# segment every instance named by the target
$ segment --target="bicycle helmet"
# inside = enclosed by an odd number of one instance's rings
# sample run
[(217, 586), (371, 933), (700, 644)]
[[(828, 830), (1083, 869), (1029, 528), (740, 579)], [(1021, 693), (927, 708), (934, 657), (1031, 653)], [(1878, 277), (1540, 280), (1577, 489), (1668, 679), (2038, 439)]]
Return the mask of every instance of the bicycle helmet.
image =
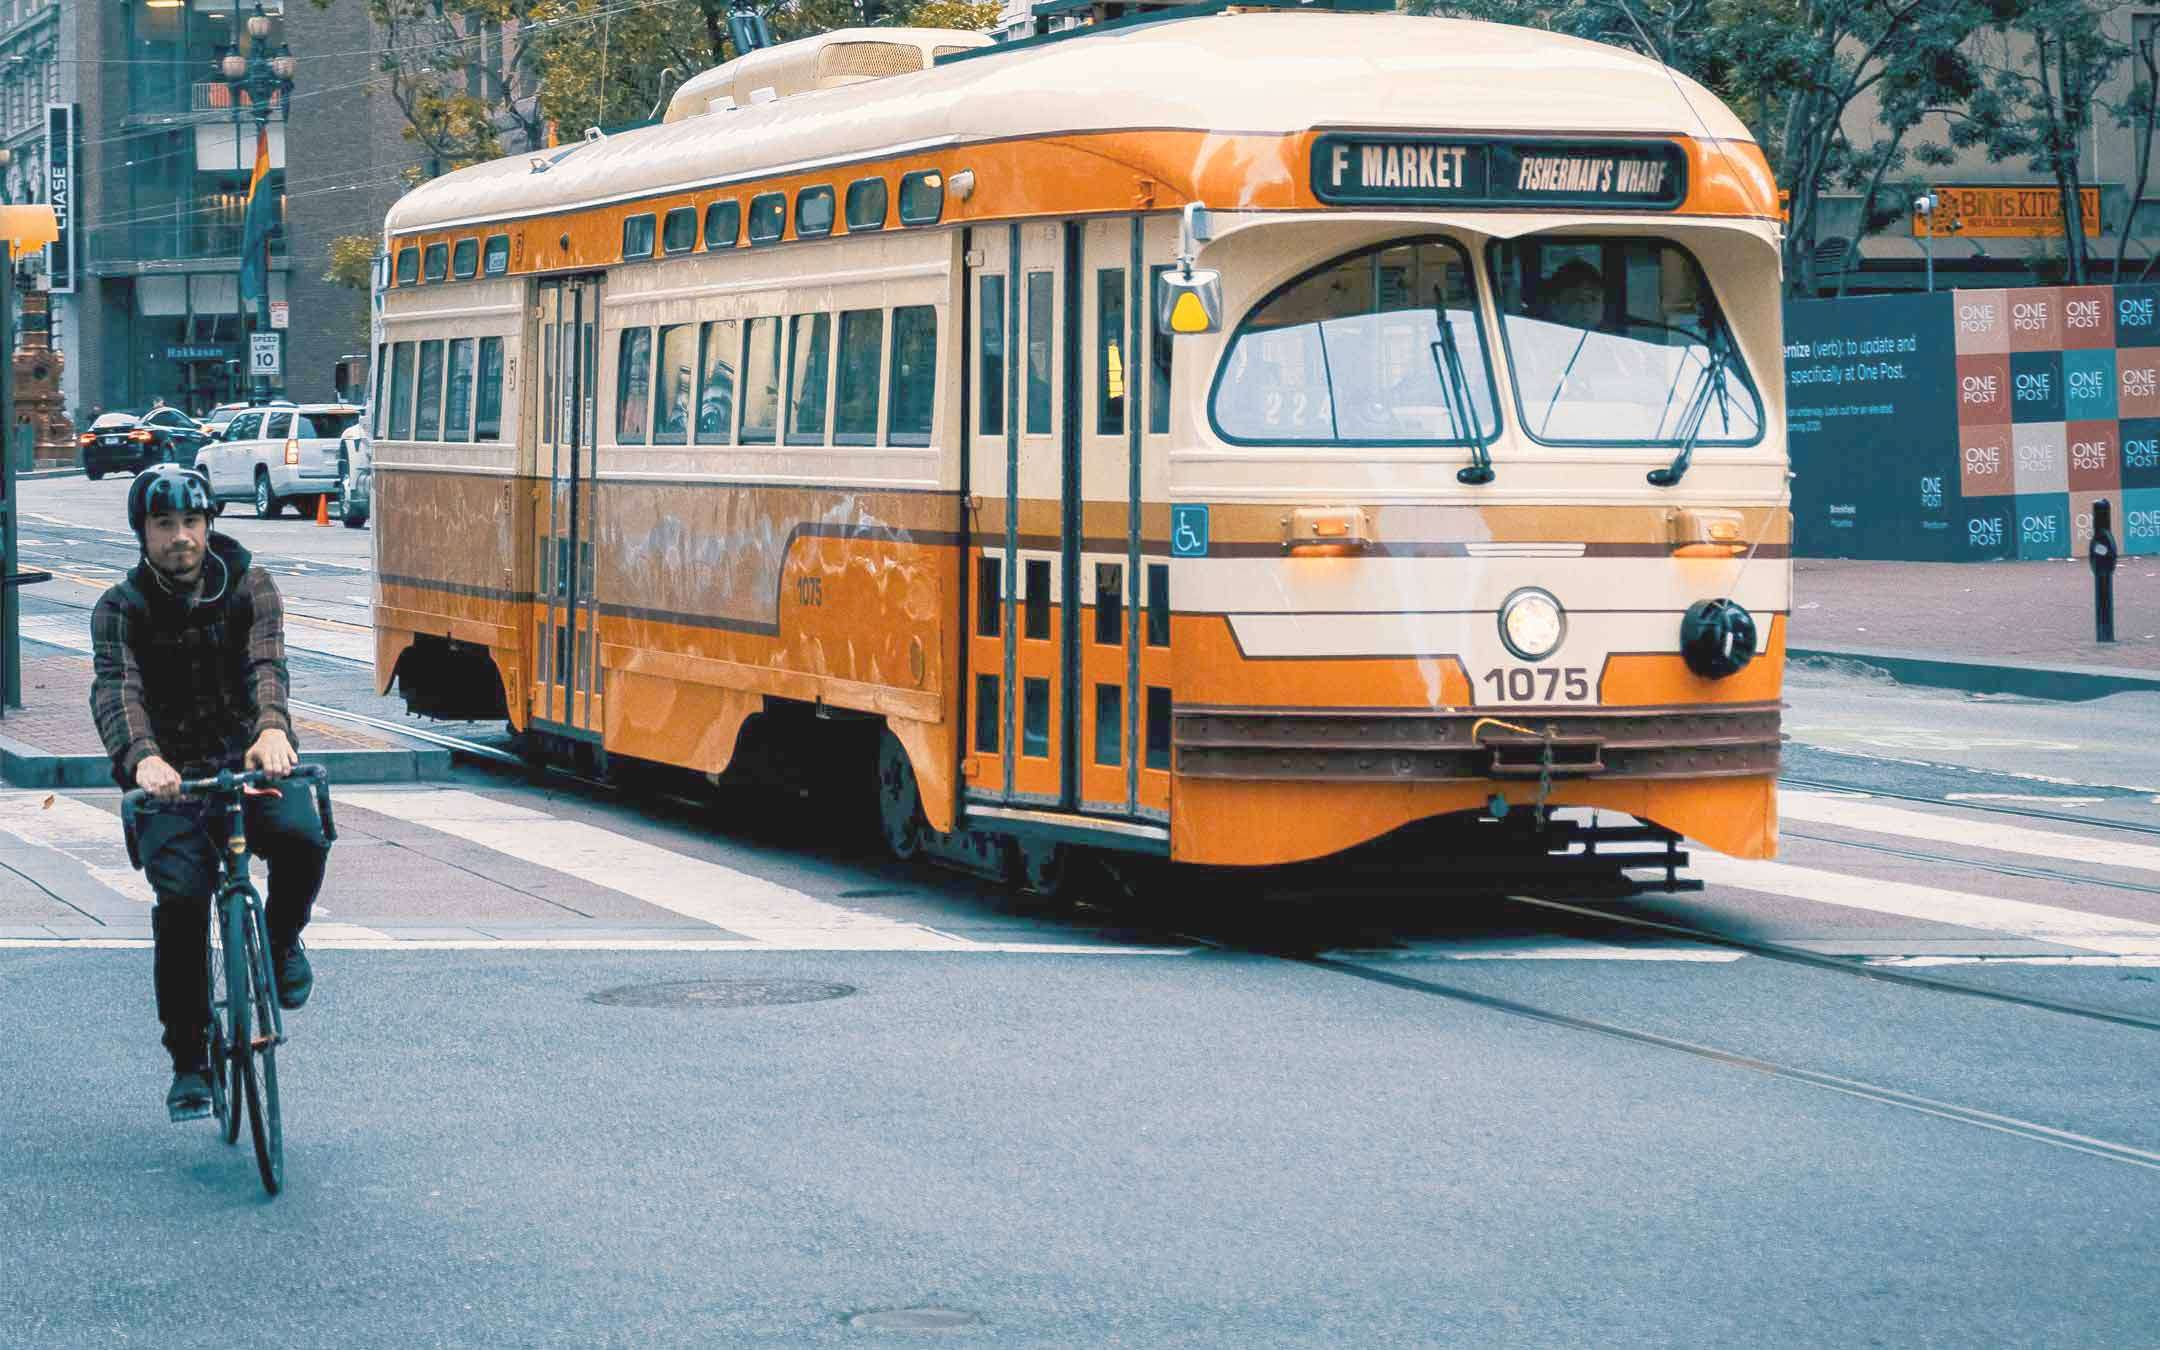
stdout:
[(139, 474), (130, 485), (127, 507), (129, 525), (139, 540), (143, 537), (147, 518), (150, 514), (198, 512), (212, 519), (218, 514), (218, 506), (211, 494), (206, 477), (197, 470), (174, 464), (155, 465)]

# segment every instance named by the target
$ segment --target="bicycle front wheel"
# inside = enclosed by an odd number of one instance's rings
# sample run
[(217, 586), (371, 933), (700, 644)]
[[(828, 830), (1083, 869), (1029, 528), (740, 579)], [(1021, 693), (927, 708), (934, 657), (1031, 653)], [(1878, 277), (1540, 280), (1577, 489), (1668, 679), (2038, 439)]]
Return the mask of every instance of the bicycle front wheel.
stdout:
[(281, 1192), (283, 1181), (282, 1133), (275, 1060), (277, 1017), (273, 1004), (275, 987), (259, 907), (251, 903), (243, 907), (248, 1002), (253, 1022), (251, 1040), (240, 1047), (252, 1139), (263, 1186), (271, 1196)]
[(208, 1062), (214, 1118), (229, 1145), (237, 1140), (238, 1121), (234, 1113), (237, 1099), (227, 1091), (228, 1048), (231, 1043), (221, 949), (205, 942), (205, 986), (210, 992), (211, 1020), (209, 1030)]
[(219, 966), (223, 973), (223, 987), (214, 1006), (212, 1080), (220, 1082), (222, 1089), (214, 1088), (213, 1097), (223, 1096), (224, 1112), (219, 1116), (227, 1145), (237, 1144), (245, 1101), (243, 1083), (251, 1025), (250, 981), (247, 971), (243, 904), (236, 899), (219, 903), (218, 914), (221, 948)]

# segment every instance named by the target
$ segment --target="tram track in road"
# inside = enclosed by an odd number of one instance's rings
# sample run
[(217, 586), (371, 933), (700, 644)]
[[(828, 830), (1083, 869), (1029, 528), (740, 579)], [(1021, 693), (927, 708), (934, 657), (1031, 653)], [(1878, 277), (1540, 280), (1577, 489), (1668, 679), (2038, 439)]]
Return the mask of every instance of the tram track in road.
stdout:
[(1912, 793), (1790, 777), (1779, 777), (1780, 786), (1834, 794), (1904, 801), (1953, 809), (2059, 822), (2112, 831), (2160, 836), (2160, 826), (2064, 812)]

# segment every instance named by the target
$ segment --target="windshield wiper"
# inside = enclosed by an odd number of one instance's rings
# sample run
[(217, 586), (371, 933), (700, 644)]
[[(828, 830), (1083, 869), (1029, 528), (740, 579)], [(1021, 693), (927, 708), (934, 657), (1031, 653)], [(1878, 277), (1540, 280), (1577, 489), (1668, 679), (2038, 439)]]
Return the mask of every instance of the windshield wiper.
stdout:
[(1459, 350), (1448, 315), (1441, 286), (1433, 285), (1434, 311), (1440, 337), (1428, 346), (1443, 388), (1442, 392), (1452, 424), (1459, 429), (1467, 429), (1473, 463), (1458, 470), (1458, 481), (1466, 485), (1483, 485), (1494, 481), (1495, 476), (1489, 451), (1483, 441), (1481, 425), (1477, 419)]
[(1691, 465), (1692, 453), (1713, 402), (1724, 404), (1723, 378), (1731, 350), (1720, 333), (1713, 331), (1707, 348), (1709, 355), (1676, 428), (1680, 435), (1679, 449), (1671, 463), (1663, 468), (1651, 470), (1645, 477), (1651, 485), (1665, 487), (1677, 485)]

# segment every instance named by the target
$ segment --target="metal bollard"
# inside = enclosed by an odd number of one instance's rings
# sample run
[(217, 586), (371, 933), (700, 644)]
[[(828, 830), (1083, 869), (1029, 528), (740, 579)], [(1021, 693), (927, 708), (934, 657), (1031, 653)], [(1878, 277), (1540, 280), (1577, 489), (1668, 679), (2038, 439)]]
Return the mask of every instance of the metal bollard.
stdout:
[(2093, 505), (2093, 537), (2089, 547), (2088, 560), (2094, 576), (2095, 613), (2097, 641), (2103, 643), (2115, 642), (2112, 580), (2118, 561), (2118, 549), (2111, 528), (2111, 505), (2107, 499), (2097, 499)]

